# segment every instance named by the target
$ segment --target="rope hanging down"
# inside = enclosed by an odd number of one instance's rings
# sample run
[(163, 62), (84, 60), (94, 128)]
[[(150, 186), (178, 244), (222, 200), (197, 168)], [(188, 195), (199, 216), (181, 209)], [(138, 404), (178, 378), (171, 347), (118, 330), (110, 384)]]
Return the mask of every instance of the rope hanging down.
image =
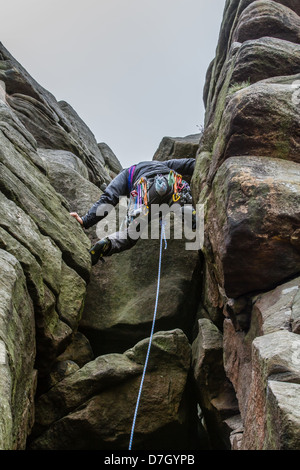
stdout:
[(139, 390), (136, 406), (133, 421), (131, 433), (129, 446), (129, 450), (131, 450), (136, 420), (140, 400), (144, 381), (146, 371), (149, 357), (151, 347), (155, 324), (159, 294), (160, 284), (161, 271), (162, 249), (162, 242), (164, 237), (165, 245), (165, 249), (167, 248), (167, 244), (165, 232), (165, 223), (162, 219), (161, 224), (160, 250), (159, 257), (159, 262), (158, 275), (157, 288), (155, 305), (154, 314), (153, 318), (151, 331), (148, 348), (145, 361), (142, 377)]

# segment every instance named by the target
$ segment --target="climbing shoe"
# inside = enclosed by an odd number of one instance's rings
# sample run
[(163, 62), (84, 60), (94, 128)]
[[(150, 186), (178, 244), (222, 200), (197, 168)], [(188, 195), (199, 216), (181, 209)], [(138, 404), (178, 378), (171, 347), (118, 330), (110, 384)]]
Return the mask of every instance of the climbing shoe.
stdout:
[(109, 239), (107, 238), (103, 238), (94, 245), (89, 251), (90, 255), (91, 254), (92, 263), (93, 267), (99, 260), (100, 259), (104, 262), (103, 257), (107, 254), (111, 247), (111, 243)]

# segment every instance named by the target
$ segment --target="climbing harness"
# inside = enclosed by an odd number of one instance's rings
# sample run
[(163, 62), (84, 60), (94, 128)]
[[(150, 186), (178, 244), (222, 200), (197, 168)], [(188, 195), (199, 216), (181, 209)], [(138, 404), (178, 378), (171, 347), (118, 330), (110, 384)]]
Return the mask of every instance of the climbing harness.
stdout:
[(158, 301), (159, 295), (160, 283), (161, 271), (162, 249), (162, 242), (164, 237), (165, 245), (165, 249), (167, 248), (167, 244), (165, 232), (165, 221), (161, 219), (161, 227), (160, 248), (159, 259), (158, 276), (156, 297), (154, 313), (153, 318), (151, 331), (148, 348), (144, 365), (144, 367), (141, 381), (135, 410), (133, 421), (130, 438), (129, 446), (129, 450), (131, 450), (136, 420), (140, 400), (146, 371), (151, 347), (156, 318)]
[(135, 188), (131, 193), (131, 206), (133, 206), (135, 210), (140, 208), (144, 206), (148, 209), (149, 209), (148, 202), (148, 183), (146, 179), (142, 177), (139, 181), (135, 186)]
[(162, 198), (170, 196), (172, 202), (177, 202), (181, 197), (181, 192), (186, 192), (190, 189), (187, 183), (182, 180), (182, 176), (171, 170), (168, 175), (157, 175), (153, 178), (148, 179), (143, 177), (132, 186), (133, 176), (135, 169), (135, 165), (129, 168), (128, 183), (128, 187), (130, 190), (130, 197), (128, 210), (128, 214), (124, 223), (128, 225), (139, 215), (148, 215), (149, 211), (149, 205), (153, 197), (153, 187), (157, 196)]
[(147, 217), (150, 211), (150, 204), (156, 204), (166, 203), (170, 206), (180, 200), (180, 204), (191, 204), (192, 202), (191, 190), (187, 182), (183, 180), (181, 175), (172, 170), (166, 175), (161, 174), (151, 178), (142, 177), (133, 185), (133, 178), (136, 166), (134, 165), (129, 168), (128, 177), (128, 187), (130, 196), (127, 214), (122, 223), (120, 229), (124, 230), (129, 227), (131, 223), (140, 216)]

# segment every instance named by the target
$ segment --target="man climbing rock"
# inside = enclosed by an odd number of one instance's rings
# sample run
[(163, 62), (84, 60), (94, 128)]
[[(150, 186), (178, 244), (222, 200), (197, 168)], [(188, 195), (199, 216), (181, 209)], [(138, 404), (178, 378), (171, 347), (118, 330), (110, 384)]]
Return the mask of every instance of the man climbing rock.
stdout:
[(113, 179), (99, 199), (82, 218), (75, 212), (70, 213), (86, 230), (107, 216), (111, 209), (117, 205), (120, 197), (125, 196), (129, 199), (127, 222), (126, 227), (115, 233), (101, 239), (90, 250), (93, 266), (97, 263), (100, 258), (129, 249), (139, 240), (131, 235), (132, 223), (138, 215), (143, 214), (150, 218), (152, 214), (150, 208), (154, 205), (160, 205), (166, 203), (170, 206), (176, 202), (183, 207), (187, 205), (192, 208), (192, 199), (190, 187), (183, 177), (192, 176), (195, 164), (195, 158), (175, 159), (163, 162), (157, 161), (148, 161), (139, 163), (123, 170)]

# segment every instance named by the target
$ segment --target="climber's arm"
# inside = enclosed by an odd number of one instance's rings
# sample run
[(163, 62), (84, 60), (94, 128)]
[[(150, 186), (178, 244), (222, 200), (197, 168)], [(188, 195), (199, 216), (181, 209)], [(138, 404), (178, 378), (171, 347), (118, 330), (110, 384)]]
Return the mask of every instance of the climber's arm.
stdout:
[(173, 169), (176, 172), (182, 175), (188, 175), (192, 176), (195, 166), (195, 159), (193, 158), (188, 158), (184, 159), (172, 159), (165, 162), (169, 168)]
[(109, 184), (100, 198), (90, 209), (82, 218), (76, 213), (71, 213), (70, 215), (76, 218), (76, 219), (84, 228), (88, 228), (94, 225), (108, 215), (109, 212), (117, 205), (119, 201), (119, 197), (127, 195), (127, 191), (128, 169), (125, 169)]
[(70, 215), (76, 219), (81, 225), (83, 225), (83, 221), (81, 217), (79, 216), (77, 212), (71, 212)]

